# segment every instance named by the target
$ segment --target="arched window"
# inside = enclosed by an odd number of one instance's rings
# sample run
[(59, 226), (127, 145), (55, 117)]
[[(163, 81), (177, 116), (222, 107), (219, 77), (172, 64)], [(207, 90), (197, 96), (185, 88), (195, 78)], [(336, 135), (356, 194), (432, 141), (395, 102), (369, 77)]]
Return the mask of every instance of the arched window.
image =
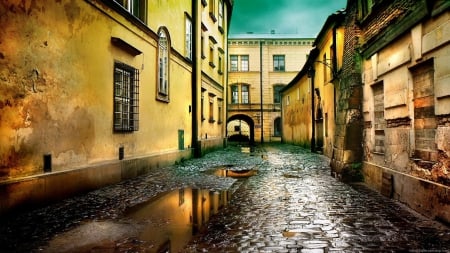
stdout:
[(158, 43), (158, 67), (157, 98), (169, 102), (169, 57), (170, 41), (168, 31), (164, 28), (160, 28), (158, 34), (159, 38)]

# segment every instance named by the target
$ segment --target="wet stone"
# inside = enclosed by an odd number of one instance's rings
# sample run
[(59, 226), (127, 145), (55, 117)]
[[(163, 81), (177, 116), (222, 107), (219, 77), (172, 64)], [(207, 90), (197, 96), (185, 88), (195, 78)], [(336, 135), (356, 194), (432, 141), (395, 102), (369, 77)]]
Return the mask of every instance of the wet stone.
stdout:
[[(198, 199), (182, 209), (188, 225), (185, 233), (193, 237), (177, 244), (181, 252), (193, 253), (202, 252), (403, 252), (407, 251), (418, 252), (429, 250), (444, 252), (450, 251), (450, 231), (448, 227), (420, 216), (394, 201), (372, 191), (361, 184), (347, 185), (330, 176), (329, 159), (299, 147), (288, 145), (268, 145), (242, 149), (238, 146), (231, 145), (225, 149), (210, 153), (201, 158), (181, 162), (169, 167), (152, 170), (149, 174), (60, 202), (40, 209), (19, 213), (0, 219), (0, 252), (27, 252), (44, 251), (51, 252), (50, 243), (58, 238), (74, 247), (80, 242), (68, 240), (86, 224), (97, 224), (96, 231), (101, 227), (103, 242), (81, 249), (86, 252), (156, 252), (168, 245), (153, 240), (156, 230), (165, 231), (165, 229), (148, 229), (149, 238), (138, 236), (147, 223), (160, 224), (163, 228), (175, 218), (143, 219), (129, 215), (133, 207), (149, 204), (159, 195), (172, 192), (174, 207), (162, 209), (161, 213), (178, 208), (190, 198), (192, 191), (186, 189), (203, 189), (193, 193)], [(161, 235), (169, 239), (169, 245), (177, 240), (168, 234)], [(250, 176), (231, 177), (230, 174), (243, 175), (254, 170)], [(228, 200), (226, 205), (217, 206), (223, 198)], [(229, 191), (229, 195), (219, 193)]]

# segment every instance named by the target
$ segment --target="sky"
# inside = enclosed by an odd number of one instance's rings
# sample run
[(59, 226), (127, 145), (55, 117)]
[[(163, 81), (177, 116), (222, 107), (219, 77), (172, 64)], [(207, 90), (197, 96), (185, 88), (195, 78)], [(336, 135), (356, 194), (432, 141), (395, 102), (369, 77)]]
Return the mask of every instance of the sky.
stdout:
[(250, 32), (257, 34), (267, 34), (274, 30), (278, 34), (297, 34), (301, 37), (316, 37), (329, 15), (337, 11), (345, 8), (347, 0), (234, 0), (233, 10), (231, 19), (230, 34), (244, 34)]

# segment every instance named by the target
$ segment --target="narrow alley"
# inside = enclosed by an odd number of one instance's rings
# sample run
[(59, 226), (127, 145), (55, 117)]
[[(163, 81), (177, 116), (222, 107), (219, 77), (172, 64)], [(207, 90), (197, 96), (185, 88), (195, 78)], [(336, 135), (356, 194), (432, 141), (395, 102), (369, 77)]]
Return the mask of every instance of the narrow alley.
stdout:
[(224, 150), (209, 153), (204, 158), (182, 161), (168, 168), (156, 169), (146, 175), (31, 211), (11, 214), (0, 221), (0, 252), (368, 252), (396, 252), (400, 251), (423, 252), (448, 252), (450, 248), (450, 228), (435, 221), (430, 220), (412, 211), (408, 208), (367, 188), (362, 184), (345, 184), (330, 176), (329, 160), (325, 156), (314, 154), (303, 148), (289, 145), (272, 144), (249, 149), (231, 145)]

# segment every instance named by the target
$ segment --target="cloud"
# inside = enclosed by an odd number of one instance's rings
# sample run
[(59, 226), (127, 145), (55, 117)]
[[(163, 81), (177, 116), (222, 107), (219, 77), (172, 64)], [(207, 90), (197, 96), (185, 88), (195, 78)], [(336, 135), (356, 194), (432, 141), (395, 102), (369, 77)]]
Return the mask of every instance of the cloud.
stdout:
[(269, 33), (272, 29), (279, 33), (296, 33), (306, 37), (312, 37), (316, 36), (328, 16), (334, 12), (345, 7), (346, 0), (261, 0), (257, 1), (251, 0), (235, 0), (231, 22), (230, 33), (234, 34), (251, 32), (256, 33)]

